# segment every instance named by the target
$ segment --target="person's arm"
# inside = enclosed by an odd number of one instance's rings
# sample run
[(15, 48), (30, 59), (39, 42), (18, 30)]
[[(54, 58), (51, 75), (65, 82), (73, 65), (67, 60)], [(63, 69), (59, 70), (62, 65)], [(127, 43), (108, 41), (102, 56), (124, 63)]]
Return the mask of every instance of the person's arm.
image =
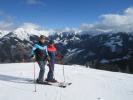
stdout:
[(50, 57), (48, 52), (48, 48), (47, 46), (46, 51), (48, 61), (50, 61)]
[(46, 50), (47, 58), (49, 56), (48, 51), (48, 47), (46, 45)]
[(31, 53), (31, 57), (34, 62), (35, 59), (35, 50), (37, 49), (37, 45), (35, 44), (32, 49)]

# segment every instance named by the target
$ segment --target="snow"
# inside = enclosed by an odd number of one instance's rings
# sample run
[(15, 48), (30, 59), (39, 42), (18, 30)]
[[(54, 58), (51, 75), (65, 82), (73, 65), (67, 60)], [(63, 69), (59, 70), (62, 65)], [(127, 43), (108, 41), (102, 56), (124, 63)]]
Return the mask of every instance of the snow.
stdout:
[[(0, 95), (0, 100), (133, 100), (133, 76), (128, 74), (113, 72), (104, 71), (100, 70), (85, 68), (82, 66), (72, 65), (74, 66), (65, 66), (65, 71), (66, 81), (71, 82), (73, 84), (66, 88), (60, 88), (52, 86), (41, 85), (37, 85), (37, 92), (34, 92), (34, 84), (27, 80), (32, 80), (33, 78), (33, 63), (17, 63), (15, 64), (0, 64), (0, 90), (1, 88)], [(57, 80), (62, 81), (63, 81), (63, 77), (62, 72), (63, 66), (61, 65), (56, 65), (55, 70), (55, 76)], [(38, 73), (38, 66), (36, 63), (36, 73)], [(46, 74), (48, 70), (46, 67)]]
[(67, 49), (70, 51), (65, 55), (67, 56), (63, 59), (66, 60), (69, 58), (70, 61), (74, 55), (75, 56), (80, 53), (84, 51), (84, 49), (80, 49), (76, 48), (74, 49)]
[(91, 51), (87, 51), (89, 52), (83, 57), (86, 58), (89, 56), (95, 56), (95, 53)]
[(49, 36), (47, 35), (51, 32), (48, 31), (35, 29), (33, 28), (20, 28), (22, 27), (16, 29), (16, 31), (15, 29), (13, 33), (19, 38), (22, 40), (27, 39), (25, 40), (29, 40), (29, 37), (33, 35), (39, 36), (42, 35)]
[(43, 29), (39, 26), (35, 24), (29, 23), (24, 23), (24, 24), (20, 26), (13, 30), (13, 32), (15, 35), (17, 37), (22, 40), (29, 40), (29, 37), (33, 35), (40, 36), (41, 35), (45, 35), (46, 37), (49, 36), (50, 33), (55, 32), (51, 29), (52, 30)]
[(9, 31), (4, 31), (0, 30), (0, 38), (1, 38), (9, 33)]
[(102, 59), (100, 62), (104, 64), (105, 63), (109, 63), (109, 61), (105, 59)]
[(118, 46), (122, 47), (123, 45), (121, 40), (119, 40), (113, 39), (115, 40), (112, 39), (108, 41), (107, 41), (104, 45), (111, 48), (111, 51), (114, 52), (116, 51), (116, 47)]

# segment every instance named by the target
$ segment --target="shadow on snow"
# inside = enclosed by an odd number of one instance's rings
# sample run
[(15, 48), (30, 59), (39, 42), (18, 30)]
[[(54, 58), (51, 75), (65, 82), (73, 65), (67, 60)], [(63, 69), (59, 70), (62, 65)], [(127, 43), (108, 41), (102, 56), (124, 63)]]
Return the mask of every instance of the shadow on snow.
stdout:
[(11, 82), (18, 83), (31, 84), (33, 84), (33, 79), (29, 78), (25, 78), (21, 77), (12, 76), (1, 74), (0, 75), (0, 80), (3, 81)]

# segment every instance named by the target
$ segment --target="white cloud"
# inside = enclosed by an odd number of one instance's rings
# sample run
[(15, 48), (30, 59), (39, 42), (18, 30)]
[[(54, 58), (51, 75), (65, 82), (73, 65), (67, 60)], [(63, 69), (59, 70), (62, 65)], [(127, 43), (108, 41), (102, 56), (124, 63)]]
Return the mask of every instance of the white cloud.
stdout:
[(40, 28), (40, 26), (32, 23), (25, 23), (23, 24), (19, 27), (26, 29), (35, 29), (35, 30)]
[(101, 20), (93, 24), (82, 24), (80, 28), (82, 30), (94, 32), (132, 32), (133, 30), (133, 19), (132, 21), (133, 15), (133, 8), (131, 7), (129, 8), (128, 8), (122, 13), (124, 14), (105, 14), (100, 16)]
[(59, 29), (54, 29), (54, 31), (58, 33), (67, 32), (73, 32), (71, 33), (75, 32), (76, 33), (80, 31), (76, 28), (72, 28), (66, 27), (65, 28)]
[(37, 35), (38, 36), (43, 35), (47, 36), (52, 32), (54, 31), (52, 30), (47, 30), (42, 28), (38, 25), (31, 23), (25, 23), (21, 25), (13, 31), (19, 38), (20, 36), (22, 40), (31, 35)]
[(11, 22), (4, 21), (0, 21), (0, 30), (7, 31), (12, 30), (13, 26), (13, 23)]
[(14, 23), (12, 22), (13, 18), (13, 16), (11, 16), (2, 11), (0, 11), (0, 30), (3, 31), (3, 30), (6, 31), (12, 30), (14, 27)]
[(44, 3), (40, 0), (26, 0), (28, 4), (33, 5), (39, 4), (43, 4)]
[[(57, 30), (55, 29), (56, 32), (61, 32), (66, 31), (73, 32), (73, 31), (75, 32), (86, 31), (98, 33), (103, 32), (133, 32), (133, 19), (132, 21), (133, 15), (133, 8), (131, 7), (124, 10), (122, 14), (105, 14), (98, 17), (100, 17), (100, 21), (94, 22), (96, 23), (88, 24), (85, 23), (80, 26), (80, 28), (71, 28), (59, 29)], [(4, 17), (2, 18), (4, 19), (0, 20), (0, 30), (10, 30), (15, 29), (15, 25), (12, 20), (12, 16), (10, 16), (7, 14), (1, 11), (0, 12), (0, 17)], [(24, 24), (20, 26), (20, 27), (29, 32), (31, 31), (31, 33), (34, 32), (38, 32), (39, 30), (39, 34), (47, 33), (51, 32), (55, 32), (51, 29), (49, 30), (45, 30), (43, 29), (38, 25), (31, 23), (24, 23)], [(27, 1), (34, 2), (38, 2), (38, 0), (29, 0)]]
[(2, 19), (9, 21), (13, 20), (14, 17), (9, 15), (6, 13), (2, 11), (0, 11), (0, 18), (4, 18)]

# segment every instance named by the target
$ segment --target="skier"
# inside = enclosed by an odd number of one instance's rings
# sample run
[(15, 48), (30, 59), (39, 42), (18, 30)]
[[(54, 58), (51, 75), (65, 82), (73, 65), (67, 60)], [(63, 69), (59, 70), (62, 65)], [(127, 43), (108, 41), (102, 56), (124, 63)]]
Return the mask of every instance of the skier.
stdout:
[(54, 79), (54, 66), (55, 68), (54, 64), (55, 66), (56, 52), (57, 50), (54, 44), (54, 41), (50, 40), (49, 42), (48, 49), (48, 54), (50, 58), (50, 60), (48, 60), (49, 64), (48, 63), (49, 69), (48, 75), (46, 81), (51, 82), (56, 82), (58, 81)]
[(36, 60), (39, 65), (40, 69), (39, 75), (36, 81), (37, 83), (42, 84), (44, 83), (44, 77), (45, 67), (47, 60), (48, 58), (49, 60), (49, 57), (47, 49), (47, 45), (45, 36), (41, 35), (39, 38), (39, 39), (38, 43), (35, 44), (32, 49), (32, 60), (35, 61)]
[[(39, 65), (40, 69), (39, 75), (36, 81), (36, 83), (41, 84), (53, 85), (55, 86), (64, 88), (67, 87), (67, 86), (73, 84), (71, 83), (58, 82), (54, 79), (54, 69), (55, 59), (56, 49), (54, 45), (54, 41), (50, 41), (48, 47), (47, 46), (46, 40), (45, 36), (41, 35), (39, 39), (38, 43), (35, 44), (32, 49), (32, 60), (34, 61), (36, 60)], [(47, 60), (49, 63), (49, 71), (47, 77), (47, 78), (44, 82), (44, 77), (45, 67)], [(58, 84), (53, 84), (57, 82)]]

